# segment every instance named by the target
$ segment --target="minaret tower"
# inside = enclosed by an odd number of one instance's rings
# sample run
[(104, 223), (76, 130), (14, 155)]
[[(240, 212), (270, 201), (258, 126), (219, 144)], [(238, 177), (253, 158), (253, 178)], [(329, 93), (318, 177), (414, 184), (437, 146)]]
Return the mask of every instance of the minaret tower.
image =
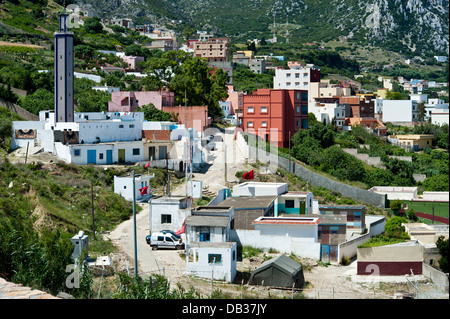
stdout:
[(73, 32), (68, 32), (68, 22), (69, 16), (64, 7), (59, 16), (59, 31), (54, 33), (54, 83), (55, 87), (54, 91), (55, 101), (54, 105), (55, 111), (55, 122), (74, 122), (74, 103), (73, 99), (74, 85), (74, 37)]

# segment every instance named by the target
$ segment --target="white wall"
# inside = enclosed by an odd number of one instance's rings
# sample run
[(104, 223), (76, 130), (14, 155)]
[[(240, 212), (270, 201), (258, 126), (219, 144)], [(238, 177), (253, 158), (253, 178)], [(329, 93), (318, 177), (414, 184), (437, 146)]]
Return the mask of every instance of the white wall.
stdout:
[[(105, 165), (107, 164), (107, 159), (106, 150), (112, 150), (112, 162), (115, 163), (119, 162), (118, 149), (125, 149), (125, 162), (129, 162), (134, 163), (139, 162), (144, 160), (143, 141), (129, 142), (108, 143), (90, 144), (75, 144), (69, 145), (72, 163), (79, 164), (83, 165), (87, 163), (88, 158), (87, 157), (88, 150), (96, 150), (96, 164)], [(139, 155), (133, 155), (133, 149), (137, 149), (135, 148), (139, 149)], [(76, 148), (80, 150), (80, 156), (75, 156), (75, 152)], [(104, 154), (103, 155), (103, 159), (98, 158), (100, 153)]]
[(246, 182), (233, 187), (233, 196), (276, 196), (281, 194), (287, 192), (287, 183), (264, 183)]
[(414, 120), (413, 117), (413, 101), (409, 100), (383, 100), (383, 107), (382, 105), (383, 113), (383, 122), (410, 122)]
[[(307, 238), (299, 238), (290, 236), (285, 234), (275, 235), (264, 234), (259, 230), (242, 230), (231, 230), (230, 235), (230, 241), (234, 241), (238, 242), (243, 246), (251, 246), (257, 248), (268, 249), (272, 248), (278, 250), (279, 252), (288, 254), (293, 253), (305, 258), (311, 258), (316, 260), (320, 260), (320, 243), (312, 240), (307, 240)], [(315, 237), (317, 238), (317, 225), (316, 227)]]
[(91, 122), (79, 123), (79, 142), (84, 141), (84, 143), (92, 143), (97, 142), (97, 137), (99, 137), (101, 142), (129, 141), (142, 140), (142, 121), (123, 121), (113, 120), (111, 121), (105, 121)]
[(43, 130), (43, 126), (44, 126), (43, 122), (37, 121), (14, 121), (13, 124), (12, 130), (11, 149), (16, 149), (20, 147), (27, 147), (27, 143), (30, 142), (29, 147), (34, 147), (34, 139), (16, 139), (15, 136), (15, 130), (23, 129), (24, 130), (33, 129), (37, 131), (37, 133), (36, 138), (37, 138), (40, 131)]
[[(149, 201), (149, 211), (151, 222), (151, 231), (155, 232), (163, 230), (170, 230), (177, 231), (181, 229), (182, 225), (186, 218), (191, 215), (191, 209), (184, 209), (184, 202), (180, 202), (180, 200), (174, 199), (175, 200), (170, 200), (166, 198), (156, 199)], [(171, 223), (162, 223), (161, 215), (171, 215)]]
[[(132, 176), (124, 176), (122, 177), (118, 176), (114, 176), (114, 192), (120, 195), (129, 201), (133, 201), (133, 180)], [(136, 200), (142, 199), (139, 189), (150, 185), (150, 179), (155, 175), (140, 175), (135, 177), (135, 194)], [(147, 193), (150, 194), (150, 186)]]
[[(275, 69), (275, 75), (273, 81), (273, 89), (294, 89), (309, 90), (310, 78), (311, 77), (310, 72), (310, 68), (301, 68), (297, 69)], [(298, 74), (298, 78), (296, 78), (296, 74)], [(290, 82), (290, 85), (287, 84)]]
[[(215, 246), (207, 247), (188, 247), (188, 254), (190, 253), (195, 258), (193, 261), (189, 261), (189, 257), (186, 257), (186, 271), (199, 277), (208, 278), (212, 278), (218, 280), (223, 280), (231, 283), (235, 278), (236, 274), (237, 245), (235, 244), (230, 247), (219, 247)], [(222, 259), (221, 263), (208, 263), (208, 254), (220, 254)]]

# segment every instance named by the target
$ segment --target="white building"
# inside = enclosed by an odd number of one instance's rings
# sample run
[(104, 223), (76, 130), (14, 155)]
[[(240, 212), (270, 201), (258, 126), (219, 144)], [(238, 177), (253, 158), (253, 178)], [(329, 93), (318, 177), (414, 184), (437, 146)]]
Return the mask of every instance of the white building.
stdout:
[(252, 197), (259, 196), (277, 196), (287, 192), (288, 188), (287, 183), (275, 183), (253, 182), (246, 182), (241, 184), (233, 186), (232, 196), (248, 196)]
[(375, 193), (386, 195), (388, 200), (412, 200), (412, 199), (417, 197), (417, 192), (418, 188), (416, 187), (401, 187), (381, 186), (375, 186), (368, 190)]
[(186, 272), (192, 275), (205, 278), (211, 278), (228, 282), (233, 282), (236, 276), (237, 243), (233, 242), (217, 242), (213, 243), (207, 242), (194, 242), (186, 247)]
[(171, 230), (176, 232), (181, 229), (187, 217), (191, 215), (191, 200), (184, 196), (159, 196), (153, 197), (149, 201), (149, 219), (150, 225), (149, 227), (151, 232), (157, 232), (163, 230)]
[(419, 116), (417, 104), (417, 101), (413, 100), (383, 100), (382, 113), (382, 122), (411, 122), (419, 120)]
[(347, 108), (345, 104), (339, 103), (339, 99), (335, 99), (329, 102), (322, 98), (313, 98), (314, 103), (309, 103), (308, 107), (308, 111), (314, 114), (317, 120), (321, 122), (326, 124), (330, 123), (334, 120), (336, 126), (342, 128), (345, 123), (345, 118), (347, 117), (346, 112)]
[[(120, 195), (129, 201), (133, 200), (133, 175), (128, 175), (126, 176), (114, 176), (114, 192)], [(149, 196), (151, 192), (150, 187), (150, 179), (154, 178), (154, 174), (150, 175), (135, 175), (135, 185), (134, 189), (135, 195), (135, 199), (138, 200)], [(141, 194), (141, 189), (145, 188), (147, 187), (145, 194)]]
[(292, 65), (290, 69), (275, 69), (275, 76), (273, 80), (273, 89), (294, 89), (309, 90), (311, 82), (320, 82), (320, 68), (317, 67), (311, 64), (309, 64), (305, 67), (297, 65)]
[(445, 106), (437, 107), (431, 110), (431, 123), (441, 125), (445, 124), (449, 124), (449, 105), (448, 102)]

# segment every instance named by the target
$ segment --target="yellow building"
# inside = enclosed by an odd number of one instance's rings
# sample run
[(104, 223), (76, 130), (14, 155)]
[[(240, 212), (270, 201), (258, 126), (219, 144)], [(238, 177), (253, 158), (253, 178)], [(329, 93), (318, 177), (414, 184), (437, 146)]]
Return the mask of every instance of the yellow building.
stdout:
[(415, 151), (422, 150), (427, 147), (432, 147), (432, 141), (434, 137), (432, 134), (426, 134), (421, 135), (418, 134), (414, 135), (398, 135), (394, 137), (392, 137), (398, 139), (398, 146), (400, 146), (406, 148), (411, 148)]

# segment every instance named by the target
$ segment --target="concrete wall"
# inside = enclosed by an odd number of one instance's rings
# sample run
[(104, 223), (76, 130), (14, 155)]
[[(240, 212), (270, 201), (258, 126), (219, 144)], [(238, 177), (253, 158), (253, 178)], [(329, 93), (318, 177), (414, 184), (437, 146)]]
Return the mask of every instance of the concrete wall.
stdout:
[[(181, 228), (183, 223), (187, 216), (191, 216), (191, 209), (184, 209), (184, 200), (181, 201), (175, 198), (172, 200), (165, 198), (159, 199), (154, 199), (150, 202), (149, 200), (149, 212), (151, 224), (151, 231), (155, 232), (163, 230), (168, 230), (177, 231)], [(161, 215), (171, 215), (171, 223), (162, 223)]]
[(288, 254), (293, 253), (302, 257), (320, 260), (320, 243), (312, 241), (304, 241), (304, 239), (292, 237), (285, 234), (283, 235), (276, 235), (262, 234), (260, 230), (245, 230), (235, 229), (230, 231), (230, 241), (234, 241), (243, 246), (251, 246), (256, 248), (267, 249), (273, 248), (282, 253), (286, 253)]
[(433, 284), (439, 285), (435, 287), (440, 289), (442, 292), (449, 293), (449, 279), (448, 274), (446, 274), (432, 267), (425, 263), (423, 263), (423, 272), (422, 274), (426, 277), (432, 280)]

